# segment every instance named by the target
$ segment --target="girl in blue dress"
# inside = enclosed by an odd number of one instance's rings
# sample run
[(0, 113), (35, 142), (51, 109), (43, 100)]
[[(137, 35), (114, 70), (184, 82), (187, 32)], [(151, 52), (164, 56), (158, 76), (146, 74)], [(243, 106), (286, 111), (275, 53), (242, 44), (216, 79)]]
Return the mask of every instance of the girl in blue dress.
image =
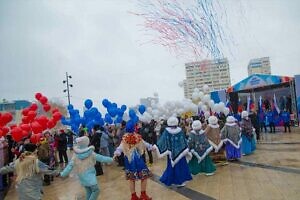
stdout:
[(254, 138), (253, 131), (253, 127), (250, 118), (248, 117), (248, 113), (247, 111), (243, 111), (241, 115), (242, 117), (241, 125), (242, 143), (242, 154), (244, 155), (248, 155), (252, 153), (256, 148), (255, 140)]
[[(134, 132), (135, 124), (133, 121), (128, 121), (126, 125), (126, 133), (123, 137), (120, 146), (116, 150), (114, 154), (114, 160), (118, 155), (119, 157), (123, 151), (125, 158), (124, 156), (125, 171), (126, 179), (129, 180), (129, 184), (131, 195), (131, 200), (149, 200), (153, 199), (146, 194), (147, 179), (152, 176), (150, 170), (148, 169), (142, 156), (145, 153), (146, 149), (151, 150), (152, 146), (144, 141), (140, 135)], [(135, 191), (135, 181), (141, 180), (141, 195), (142, 196), (138, 197)]]
[(176, 185), (180, 187), (184, 186), (186, 182), (192, 180), (192, 177), (187, 163), (186, 156), (191, 158), (192, 157), (189, 151), (186, 139), (185, 140), (185, 135), (181, 128), (176, 126), (178, 126), (178, 119), (175, 117), (170, 117), (167, 121), (168, 127), (164, 131), (158, 141), (156, 146), (155, 144), (154, 146), (159, 157), (167, 156), (167, 167), (159, 180), (167, 186)]

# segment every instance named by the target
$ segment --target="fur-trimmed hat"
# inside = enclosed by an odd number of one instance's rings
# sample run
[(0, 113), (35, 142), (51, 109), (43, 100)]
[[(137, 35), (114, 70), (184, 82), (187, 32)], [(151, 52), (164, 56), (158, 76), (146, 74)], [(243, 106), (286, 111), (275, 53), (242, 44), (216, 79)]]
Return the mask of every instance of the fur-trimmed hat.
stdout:
[(229, 116), (226, 118), (226, 122), (229, 123), (235, 123), (236, 121), (236, 120), (233, 116)]
[(218, 118), (215, 116), (210, 116), (208, 119), (209, 124), (212, 125), (217, 125), (218, 123)]
[(200, 121), (199, 120), (195, 120), (194, 122), (193, 120), (192, 126), (193, 130), (200, 130), (202, 127), (202, 125)]
[(88, 137), (87, 136), (83, 136), (76, 139), (76, 141), (77, 145), (81, 148), (85, 148), (88, 147), (88, 146), (90, 142)]
[(247, 111), (242, 111), (241, 116), (243, 118), (249, 117), (247, 116), (249, 115)]
[(178, 119), (175, 117), (170, 117), (167, 121), (167, 125), (170, 126), (178, 126)]

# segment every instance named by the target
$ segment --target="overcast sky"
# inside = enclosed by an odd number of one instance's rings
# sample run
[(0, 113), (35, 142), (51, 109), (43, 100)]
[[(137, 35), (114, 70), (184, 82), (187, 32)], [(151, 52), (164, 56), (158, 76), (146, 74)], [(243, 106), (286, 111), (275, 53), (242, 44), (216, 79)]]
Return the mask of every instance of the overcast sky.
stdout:
[[(145, 34), (138, 25), (143, 20), (127, 12), (137, 10), (137, 0), (68, 0), (53, 0), (49, 1), (35, 0), (0, 0), (0, 98), (9, 100), (22, 99), (33, 100), (35, 92), (41, 92), (49, 98), (53, 98), (67, 102), (67, 98), (63, 92), (64, 86), (62, 82), (67, 71), (72, 77), (71, 82), (74, 86), (71, 90), (71, 103), (81, 108), (85, 99), (91, 98), (98, 108), (100, 107), (102, 98), (107, 98), (119, 104), (133, 105), (138, 104), (140, 98), (151, 96), (156, 91), (162, 101), (183, 99), (183, 89), (177, 84), (185, 78), (184, 63), (194, 61), (186, 58), (177, 58), (168, 52), (164, 47), (150, 43), (142, 44), (146, 40)], [(231, 78), (233, 84), (247, 77), (247, 64), (251, 58), (270, 56), (272, 74), (293, 76), (300, 73), (299, 61), (300, 57), (300, 0), (227, 0), (222, 2), (227, 14), (227, 27), (223, 27), (230, 32), (231, 44), (222, 53), (229, 59)]]

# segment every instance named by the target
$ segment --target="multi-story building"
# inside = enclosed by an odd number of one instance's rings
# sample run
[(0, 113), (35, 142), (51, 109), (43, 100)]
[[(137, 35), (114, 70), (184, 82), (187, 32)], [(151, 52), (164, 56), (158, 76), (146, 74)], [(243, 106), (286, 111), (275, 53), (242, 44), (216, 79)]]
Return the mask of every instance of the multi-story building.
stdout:
[(23, 109), (31, 105), (31, 102), (24, 100), (18, 100), (12, 101), (2, 100), (4, 101), (0, 102), (0, 111), (3, 112), (10, 112), (13, 116), (13, 121), (10, 123), (19, 123), (21, 120), (22, 115), (21, 113), (22, 109)]
[(248, 66), (248, 76), (252, 75), (253, 74), (269, 74), (270, 76), (271, 72), (270, 61), (269, 57), (262, 57), (264, 58), (260, 58), (252, 59), (250, 60)]
[(186, 74), (186, 78), (183, 83), (184, 90), (184, 94), (185, 98), (191, 99), (194, 88), (202, 89), (203, 85), (208, 85), (212, 91), (227, 89), (231, 84), (230, 78), (229, 65), (228, 61), (225, 57), (224, 59), (210, 60), (203, 60), (205, 61), (187, 63), (185, 64)]

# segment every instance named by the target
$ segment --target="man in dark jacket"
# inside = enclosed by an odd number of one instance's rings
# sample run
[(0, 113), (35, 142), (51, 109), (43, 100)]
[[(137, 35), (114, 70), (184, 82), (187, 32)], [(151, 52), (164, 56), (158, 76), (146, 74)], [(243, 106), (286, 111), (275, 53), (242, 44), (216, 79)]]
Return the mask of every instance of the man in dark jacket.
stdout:
[(67, 148), (67, 136), (64, 130), (62, 129), (59, 134), (56, 139), (57, 141), (57, 149), (59, 153), (60, 164), (61, 162), (62, 164), (64, 160), (65, 163), (68, 163)]
[(259, 120), (258, 116), (255, 111), (250, 111), (249, 116), (249, 117), (251, 120), (251, 122), (254, 128), (255, 128), (256, 138), (258, 140), (260, 140), (260, 129)]
[[(92, 131), (92, 133), (90, 137), (90, 145), (94, 146), (95, 148), (94, 152), (98, 154), (99, 154), (100, 150), (100, 143), (102, 134), (100, 130), (100, 126), (98, 125), (94, 125), (94, 127)], [(96, 172), (96, 176), (103, 175), (103, 170), (100, 162), (96, 162), (95, 166)]]

